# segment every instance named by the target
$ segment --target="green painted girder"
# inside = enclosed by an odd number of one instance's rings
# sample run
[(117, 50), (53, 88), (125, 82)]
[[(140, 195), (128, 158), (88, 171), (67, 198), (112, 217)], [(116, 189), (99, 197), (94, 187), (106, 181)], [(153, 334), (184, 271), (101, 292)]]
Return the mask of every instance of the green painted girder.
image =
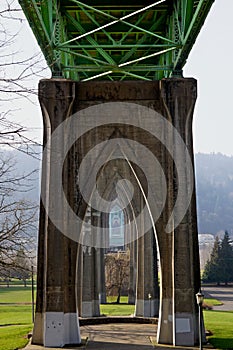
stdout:
[(18, 0), (21, 6), (51, 70), (52, 75), (82, 81), (97, 79), (106, 80), (129, 80), (134, 79), (153, 80), (176, 75), (181, 76), (183, 67), (212, 5), (215, 0), (124, 0), (113, 1), (101, 0)]

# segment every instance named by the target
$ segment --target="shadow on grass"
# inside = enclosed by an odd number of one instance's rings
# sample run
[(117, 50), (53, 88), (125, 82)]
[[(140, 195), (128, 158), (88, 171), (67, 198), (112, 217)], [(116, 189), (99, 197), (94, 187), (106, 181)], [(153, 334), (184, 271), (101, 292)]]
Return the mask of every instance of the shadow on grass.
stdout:
[(231, 338), (220, 338), (212, 336), (208, 339), (209, 343), (210, 343), (215, 347), (213, 348), (221, 349), (225, 349), (232, 350), (233, 348), (233, 339)]

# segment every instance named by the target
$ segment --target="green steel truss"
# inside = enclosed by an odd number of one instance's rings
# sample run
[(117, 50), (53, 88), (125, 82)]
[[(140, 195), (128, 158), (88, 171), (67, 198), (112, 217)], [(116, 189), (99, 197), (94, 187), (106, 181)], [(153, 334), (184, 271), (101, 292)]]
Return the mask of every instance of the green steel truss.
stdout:
[(107, 80), (129, 80), (134, 79), (153, 80), (176, 75), (181, 76), (183, 67), (200, 30), (212, 5), (215, 0), (134, 0), (116, 1), (98, 0), (94, 1), (88, 0), (19, 0), (21, 6), (40, 46), (54, 77), (58, 76), (81, 81), (96, 79)]

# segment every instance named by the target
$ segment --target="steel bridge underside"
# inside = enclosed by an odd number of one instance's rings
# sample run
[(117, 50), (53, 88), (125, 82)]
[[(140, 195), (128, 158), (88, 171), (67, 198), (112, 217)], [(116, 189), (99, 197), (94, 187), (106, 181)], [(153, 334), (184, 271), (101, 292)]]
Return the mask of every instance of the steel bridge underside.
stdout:
[(79, 81), (85, 81), (94, 79), (118, 81), (135, 79), (154, 80), (176, 76), (182, 76), (182, 69), (185, 64), (189, 54), (214, 0), (164, 0), (154, 1), (150, 0), (116, 1), (98, 0), (94, 1), (86, 0), (81, 1), (75, 0), (19, 0), (34, 34), (52, 72), (52, 77), (62, 77)]

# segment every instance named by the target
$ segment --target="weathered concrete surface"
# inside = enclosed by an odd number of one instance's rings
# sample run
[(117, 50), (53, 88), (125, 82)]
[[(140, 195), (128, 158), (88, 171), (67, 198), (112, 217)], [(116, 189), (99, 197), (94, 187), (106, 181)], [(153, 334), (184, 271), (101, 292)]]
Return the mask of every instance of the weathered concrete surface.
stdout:
[(135, 316), (154, 317), (159, 315), (159, 298), (158, 275), (157, 256), (156, 243), (154, 234), (153, 230), (151, 230), (137, 240), (138, 245), (137, 249), (138, 253), (137, 270), (137, 296), (135, 308)]
[[(168, 219), (171, 215), (177, 198), (180, 181), (184, 185), (185, 191), (182, 195), (184, 201), (191, 188), (190, 174), (193, 170), (186, 166), (188, 158), (182, 154), (183, 178), (179, 180), (173, 159), (179, 158), (177, 145), (174, 145), (174, 133), (166, 133), (166, 129), (161, 129), (166, 145), (172, 149), (172, 155), (161, 142), (143, 129), (143, 115), (140, 111), (140, 105), (156, 111), (178, 131), (193, 161), (192, 138), (192, 118), (196, 97), (196, 81), (192, 79), (172, 79), (159, 81), (147, 82), (95, 82), (75, 83), (71, 81), (51, 79), (40, 81), (39, 95), (44, 119), (45, 144), (55, 128), (74, 113), (89, 106), (100, 105), (111, 101), (115, 102), (122, 101), (135, 103), (142, 128), (127, 125), (104, 125), (94, 128), (83, 136), (70, 150), (63, 167), (63, 186), (69, 204), (80, 218), (84, 219), (87, 211), (87, 205), (81, 197), (77, 184), (77, 170), (88, 151), (102, 141), (119, 137), (136, 141), (146, 147), (160, 163), (166, 178), (167, 188), (167, 197), (163, 211), (155, 224), (155, 229), (160, 257), (161, 278), (160, 301), (160, 320), (158, 328), (158, 342), (176, 345), (194, 345), (198, 340), (197, 324), (198, 312), (195, 297), (200, 285), (200, 279), (195, 194), (194, 190), (191, 202), (183, 219), (178, 226), (168, 234), (166, 230)], [(41, 206), (39, 241), (38, 288), (35, 326), (33, 336), (33, 342), (46, 345), (60, 346), (80, 342), (79, 327), (77, 320), (77, 307), (80, 300), (75, 293), (80, 291), (78, 286), (83, 277), (76, 268), (77, 254), (77, 244), (62, 234), (52, 223)], [(148, 189), (143, 169), (134, 169), (142, 187), (138, 186), (138, 180), (134, 177), (127, 162), (119, 158), (107, 163), (99, 175), (97, 185), (100, 194), (108, 201), (114, 198), (114, 183), (121, 178), (130, 180), (135, 189), (131, 207), (126, 209), (126, 214), (129, 218), (140, 213), (143, 200), (142, 189), (146, 195)], [(46, 194), (46, 205), (52, 209), (56, 206), (53, 195), (57, 190), (51, 185), (56, 174), (51, 174), (50, 153), (43, 155), (47, 160), (42, 171), (43, 183), (42, 191)], [(65, 235), (69, 218), (63, 210), (63, 205), (61, 201), (59, 209)], [(157, 186), (162, 186), (162, 177), (157, 175), (153, 177)], [(85, 174), (91, 173), (95, 163), (89, 163)], [(152, 218), (155, 212), (156, 203), (150, 203), (152, 207)], [(67, 134), (60, 141), (60, 145), (65, 145)], [(138, 228), (143, 230), (144, 223), (142, 218)], [(151, 174), (154, 170), (148, 163), (147, 167)], [(86, 273), (90, 276), (92, 271), (87, 269)], [(93, 263), (88, 264), (92, 269)], [(60, 157), (64, 156), (61, 151)]]
[[(80, 338), (78, 326), (78, 319), (76, 303), (76, 284), (77, 280), (76, 271), (77, 249), (77, 243), (69, 239), (65, 236), (53, 225), (44, 209), (46, 207), (49, 209), (55, 206), (53, 193), (58, 190), (52, 187), (50, 179), (58, 174), (51, 174), (50, 153), (57, 150), (48, 150), (44, 155), (44, 159), (42, 171), (42, 187), (43, 197), (46, 199), (44, 205), (41, 204), (39, 235), (37, 287), (37, 299), (35, 320), (35, 324), (33, 334), (33, 342), (37, 344), (42, 344), (46, 346), (62, 346), (67, 343), (80, 343)], [(39, 96), (44, 122), (44, 145), (47, 143), (51, 135), (57, 126), (70, 116), (75, 96), (74, 83), (67, 81), (62, 81), (50, 80), (50, 85), (45, 81), (41, 81), (39, 87)], [(75, 164), (71, 161), (66, 160), (64, 167), (64, 177), (63, 186), (71, 204), (74, 205), (74, 180)], [(63, 135), (60, 141), (61, 145), (66, 143), (66, 135)], [(61, 220), (64, 220), (64, 226), (66, 221), (62, 212)], [(71, 152), (69, 160), (74, 156)]]

